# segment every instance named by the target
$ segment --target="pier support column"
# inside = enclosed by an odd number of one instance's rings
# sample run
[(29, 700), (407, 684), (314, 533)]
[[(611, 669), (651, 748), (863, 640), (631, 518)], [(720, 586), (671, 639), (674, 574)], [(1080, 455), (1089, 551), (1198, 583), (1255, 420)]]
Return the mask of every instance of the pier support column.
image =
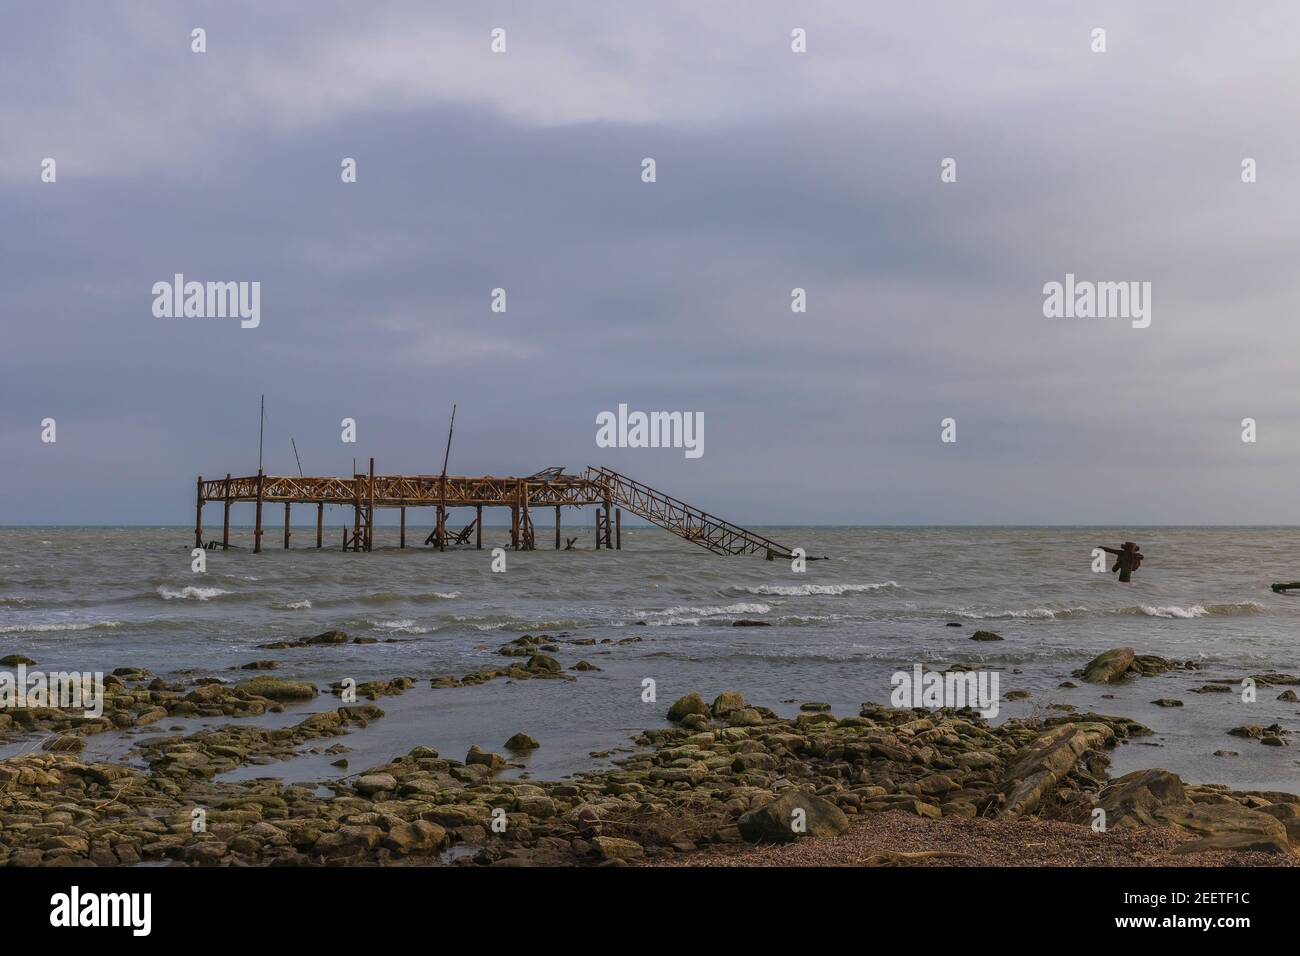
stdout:
[(607, 498), (604, 503), (603, 507), (604, 511), (604, 537), (605, 535), (604, 545), (607, 550), (612, 548), (611, 535), (611, 501)]
[(482, 520), (483, 512), (482, 505), (476, 505), (476, 549), (481, 550), (482, 546)]
[(513, 550), (518, 550), (519, 546), (519, 510), (517, 502), (511, 505), (511, 542)]
[(286, 501), (285, 504), (284, 530), (283, 535), (283, 548), (287, 550), (290, 546), (291, 502)]
[(365, 549), (368, 553), (373, 549), (374, 515), (375, 483), (375, 467), (374, 460), (372, 456), (369, 461), (369, 479), (366, 536), (366, 544)]
[(555, 530), (554, 545), (556, 550), (559, 550), (561, 546), (561, 506), (555, 505)]
[(595, 542), (595, 550), (600, 550), (601, 546), (601, 535), (602, 531), (601, 526), (601, 512), (598, 505), (595, 512), (595, 525), (596, 529)]
[(405, 549), (406, 531), (406, 508), (404, 506), (400, 508), (400, 526), (399, 547)]
[(435, 542), (440, 552), (445, 551), (446, 535), (446, 510), (445, 506), (441, 504), (437, 506), (435, 520)]
[(260, 468), (257, 477), (254, 540), (254, 553), (260, 553), (262, 549), (262, 518), (263, 496), (263, 473)]
[(531, 550), (536, 546), (530, 535), (531, 521), (528, 500), (528, 486), (526, 481), (520, 484), (521, 531), (522, 545), (525, 550)]
[(224, 491), (223, 541), (222, 542), (223, 550), (228, 550), (229, 546), (230, 510), (231, 506), (230, 489), (230, 483), (231, 477), (229, 472), (226, 477)]
[(195, 540), (195, 548), (203, 548), (202, 533), (202, 512), (204, 501), (203, 494), (202, 477), (198, 476), (197, 480)]
[(615, 547), (617, 550), (621, 550), (621, 509), (615, 509)]
[(316, 548), (320, 550), (323, 546), (323, 526), (324, 502), (319, 502), (318, 507), (316, 530)]

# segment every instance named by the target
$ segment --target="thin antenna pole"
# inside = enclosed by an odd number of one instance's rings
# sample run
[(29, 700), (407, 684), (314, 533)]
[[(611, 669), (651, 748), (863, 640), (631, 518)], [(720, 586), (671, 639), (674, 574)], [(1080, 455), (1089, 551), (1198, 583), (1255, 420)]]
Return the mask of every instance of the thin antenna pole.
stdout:
[(265, 416), (265, 397), (263, 393), (261, 397), (261, 408), (259, 426), (259, 472), (261, 472), (263, 467), (263, 444)]
[(453, 403), (453, 412), (452, 412), (446, 449), (444, 459), (444, 464), (442, 470), (442, 475), (445, 479), (447, 468), (452, 438), (452, 434), (454, 430), (454, 420), (457, 406)]
[(296, 442), (291, 436), (291, 444), (292, 444), (300, 476), (303, 477), (303, 472), (300, 459), (296, 446)]

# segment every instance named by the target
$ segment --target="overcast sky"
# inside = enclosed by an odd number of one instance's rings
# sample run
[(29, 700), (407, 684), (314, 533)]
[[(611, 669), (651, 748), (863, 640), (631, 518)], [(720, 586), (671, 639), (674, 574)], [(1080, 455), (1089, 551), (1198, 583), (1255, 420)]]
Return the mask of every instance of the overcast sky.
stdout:
[[(184, 523), (193, 517), (194, 477), (256, 472), (259, 393), (267, 394), (267, 471), (293, 474), (292, 436), (307, 474), (344, 474), (373, 454), (380, 472), (438, 472), (451, 403), (459, 403), (452, 473), (527, 474), (551, 465), (607, 464), (735, 521), (762, 523), (1300, 523), (1300, 4), (1276, 3), (776, 3), (223, 3), (103, 2), (9, 5), (0, 37), (0, 524)], [(706, 451), (596, 448), (595, 416), (618, 407), (704, 413)], [(179, 272), (193, 281), (260, 281), (262, 322), (154, 317), (152, 285)], [(1079, 279), (1152, 282), (1151, 327), (1135, 330), (1125, 318), (1044, 318), (1043, 283)], [(356, 445), (339, 441), (343, 417), (358, 421)], [(791, 312), (791, 288), (807, 289), (808, 312)], [(942, 418), (957, 419), (957, 443), (940, 442)], [(357, 183), (341, 182), (342, 158), (357, 159)], [(494, 287), (507, 289), (507, 313), (489, 310)], [(207, 53), (190, 52), (193, 28), (207, 30)], [(944, 157), (957, 160), (957, 182), (939, 181)], [(1258, 420), (1258, 442), (1240, 441), (1245, 417)], [(656, 159), (657, 183), (642, 183), (642, 158)], [(1258, 183), (1241, 182), (1245, 157), (1257, 160)], [(807, 53), (791, 52), (792, 29), (806, 30)], [(57, 160), (57, 182), (40, 181), (44, 158)], [(57, 420), (57, 442), (40, 441), (44, 418)], [(504, 55), (489, 47), (496, 27), (507, 31)], [(1106, 53), (1092, 52), (1095, 27), (1106, 29)]]

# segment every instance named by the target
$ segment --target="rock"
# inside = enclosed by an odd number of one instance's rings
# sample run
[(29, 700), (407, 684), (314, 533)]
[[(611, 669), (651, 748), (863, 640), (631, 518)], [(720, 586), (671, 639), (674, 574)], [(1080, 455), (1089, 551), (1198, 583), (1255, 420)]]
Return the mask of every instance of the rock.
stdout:
[(537, 653), (531, 656), (525, 666), (528, 671), (558, 673), (562, 670), (560, 663), (555, 659), (544, 654)]
[(830, 801), (810, 793), (792, 791), (742, 815), (736, 823), (741, 837), (748, 842), (790, 842), (804, 836), (829, 837), (842, 832), (848, 827), (848, 819), (841, 809)]
[(1136, 657), (1135, 651), (1130, 647), (1120, 647), (1106, 651), (1089, 662), (1078, 675), (1090, 683), (1112, 683), (1122, 678), (1133, 667)]
[(314, 853), (330, 858), (338, 858), (359, 857), (375, 847), (383, 836), (383, 832), (379, 827), (371, 825), (346, 825), (333, 832), (324, 834), (317, 840), (313, 848)]
[(769, 622), (744, 619), (733, 621), (732, 626), (735, 627), (768, 627), (772, 626)]
[(1155, 705), (1162, 707), (1181, 707), (1185, 705), (1181, 700), (1170, 698), (1161, 698), (1151, 702)]
[(427, 820), (420, 819), (412, 822), (403, 822), (392, 825), (383, 839), (383, 845), (398, 855), (408, 855), (416, 853), (428, 853), (438, 851), (447, 841), (447, 834), (444, 828)]
[(680, 721), (691, 713), (707, 718), (710, 713), (709, 707), (700, 694), (693, 692), (676, 701), (670, 708), (667, 715), (668, 719), (672, 721)]
[(745, 707), (729, 713), (727, 721), (730, 725), (737, 727), (756, 726), (761, 724), (763, 719), (761, 714), (757, 709), (750, 707)]
[(1004, 700), (1012, 701), (1026, 699), (1032, 696), (1030, 691), (1020, 689), (1022, 690), (1012, 690), (1002, 695)]
[(1276, 699), (1280, 701), (1291, 702), (1297, 702), (1300, 698), (1298, 698), (1296, 692), (1292, 690), (1286, 690), (1279, 695)]
[(73, 734), (64, 734), (46, 740), (42, 748), (47, 751), (58, 752), (77, 753), (85, 749), (86, 744), (83, 737)]
[(521, 796), (517, 799), (515, 808), (518, 812), (539, 820), (548, 819), (556, 815), (557, 810), (554, 800), (544, 795), (530, 795)]
[(273, 700), (299, 700), (310, 699), (316, 696), (318, 692), (315, 686), (305, 682), (263, 677), (259, 677), (242, 682), (236, 686), (236, 690)]
[(1239, 752), (1224, 750), (1220, 749), (1213, 752), (1213, 756), (1220, 757), (1235, 757), (1239, 756)]
[(1234, 736), (1250, 739), (1257, 739), (1262, 741), (1270, 737), (1280, 738), (1286, 732), (1278, 723), (1265, 727), (1258, 725), (1244, 725), (1230, 729), (1227, 733)]
[(1269, 814), (1244, 808), (1234, 803), (1208, 805), (1202, 804), (1163, 808), (1158, 814), (1159, 819), (1194, 834), (1200, 838), (1180, 845), (1174, 852), (1181, 854), (1223, 850), (1252, 851), (1286, 854), (1291, 853), (1286, 828), (1282, 822)]
[(514, 735), (506, 741), (505, 746), (508, 750), (521, 751), (535, 749), (541, 746), (539, 742), (527, 734), (521, 732)]
[(976, 641), (988, 642), (995, 641), (1000, 641), (1004, 640), (1002, 637), (994, 632), (986, 630), (978, 630), (971, 635), (970, 639)]
[(184, 700), (200, 704), (210, 703), (220, 701), (226, 694), (227, 688), (220, 684), (206, 684), (196, 688), (186, 695)]
[(585, 672), (600, 672), (601, 668), (585, 660), (580, 660), (569, 669), (571, 670)]
[(1278, 803), (1259, 808), (1260, 812), (1270, 815), (1281, 822), (1286, 830), (1289, 841), (1293, 848), (1300, 849), (1300, 807), (1293, 803)]
[(1032, 813), (1044, 798), (1055, 792), (1059, 784), (1074, 768), (1083, 754), (1097, 743), (1096, 737), (1073, 723), (1067, 722), (1045, 731), (1014, 754), (1005, 772), (1002, 790), (1005, 799), (999, 815), (1004, 818), (1014, 819)]
[(0, 666), (13, 667), (20, 666), (31, 666), (36, 664), (35, 660), (20, 654), (13, 654), (0, 658)]
[(312, 637), (306, 638), (301, 642), (306, 645), (330, 645), (347, 643), (348, 638), (346, 633), (338, 630), (331, 630)]
[(737, 691), (729, 691), (719, 694), (715, 699), (711, 707), (712, 716), (717, 719), (724, 719), (728, 714), (746, 707), (743, 694)]
[(476, 745), (472, 745), (467, 754), (464, 763), (469, 766), (478, 765), (484, 766), (494, 771), (502, 769), (508, 764), (505, 758), (498, 754), (483, 751)]
[(1180, 776), (1161, 769), (1149, 769), (1127, 774), (1110, 783), (1102, 792), (1099, 803), (1106, 812), (1107, 829), (1159, 825), (1154, 814), (1163, 807), (1187, 805), (1189, 801)]
[(387, 773), (364, 774), (356, 780), (355, 787), (359, 792), (368, 796), (378, 792), (396, 790), (397, 782), (393, 776)]
[(641, 845), (631, 840), (620, 838), (604, 836), (593, 836), (590, 841), (599, 856), (606, 860), (633, 860), (643, 858), (644, 850)]
[(242, 665), (240, 669), (247, 670), (269, 670), (278, 668), (278, 662), (271, 660), (262, 660), (260, 661), (255, 661)]

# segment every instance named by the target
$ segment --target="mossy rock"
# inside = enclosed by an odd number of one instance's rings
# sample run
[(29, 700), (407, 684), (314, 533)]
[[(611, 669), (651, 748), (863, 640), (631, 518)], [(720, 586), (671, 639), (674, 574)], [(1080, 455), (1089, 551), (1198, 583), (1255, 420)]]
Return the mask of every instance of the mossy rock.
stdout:
[(318, 692), (316, 687), (310, 683), (266, 677), (259, 677), (237, 684), (236, 690), (273, 700), (304, 700), (314, 698)]

